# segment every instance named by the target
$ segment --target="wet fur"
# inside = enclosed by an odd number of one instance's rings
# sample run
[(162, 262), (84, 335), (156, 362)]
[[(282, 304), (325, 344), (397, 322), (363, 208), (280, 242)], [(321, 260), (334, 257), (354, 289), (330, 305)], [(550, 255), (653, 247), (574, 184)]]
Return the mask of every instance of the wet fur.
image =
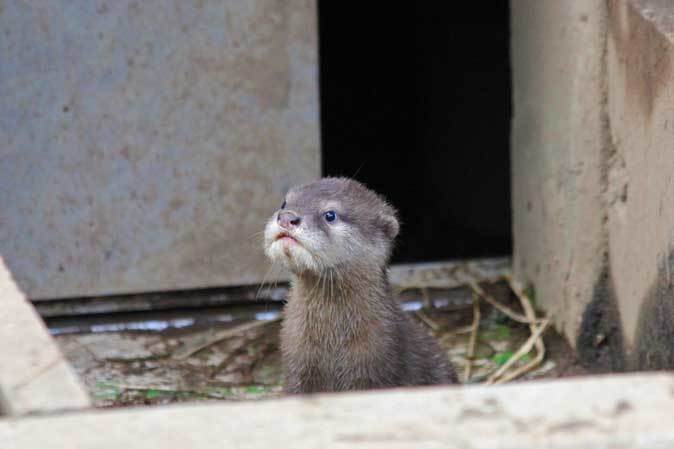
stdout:
[[(344, 178), (326, 178), (317, 182), (293, 189), (286, 197), (287, 205), (285, 209), (302, 218), (302, 222), (293, 232), (300, 245), (285, 245), (274, 240), (280, 229), (276, 222), (277, 212), (270, 220), (265, 231), (265, 250), (272, 260), (284, 263), (294, 274), (290, 296), (284, 312), (281, 340), (286, 391), (290, 393), (305, 393), (452, 383), (457, 381), (454, 371), (438, 345), (419, 324), (413, 321), (404, 313), (391, 293), (386, 272), (386, 268), (392, 245), (399, 228), (395, 210), (376, 194), (356, 181)], [(338, 222), (332, 225), (323, 220), (325, 209), (338, 210)]]

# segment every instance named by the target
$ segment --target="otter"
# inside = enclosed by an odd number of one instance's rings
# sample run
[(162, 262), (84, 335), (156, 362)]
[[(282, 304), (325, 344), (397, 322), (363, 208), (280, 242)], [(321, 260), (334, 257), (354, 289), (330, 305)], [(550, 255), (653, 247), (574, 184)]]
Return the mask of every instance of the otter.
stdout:
[(393, 244), (400, 227), (396, 210), (380, 196), (357, 181), (346, 178), (323, 178), (318, 181), (290, 189), (280, 209), (273, 214), (265, 228), (265, 252), (272, 262), (284, 264), (293, 275), (288, 301), (284, 308), (280, 339), (284, 376), (284, 390), (291, 394), (385, 388), (392, 387), (457, 383), (457, 378), (453, 368), (435, 340), (404, 312), (392, 294), (387, 275), (387, 267)]

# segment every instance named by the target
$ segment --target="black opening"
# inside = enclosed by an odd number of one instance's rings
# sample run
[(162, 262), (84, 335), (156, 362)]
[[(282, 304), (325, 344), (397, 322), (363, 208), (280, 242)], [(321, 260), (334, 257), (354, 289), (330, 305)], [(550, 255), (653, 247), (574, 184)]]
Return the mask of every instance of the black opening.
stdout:
[(511, 109), (511, 92), (509, 54), (509, 0), (485, 2), (416, 2), (416, 6), (391, 2), (346, 2), (319, 0), (320, 78), (323, 162), (323, 174), (354, 177), (386, 196), (400, 210), (403, 226), (394, 259), (399, 262), (504, 255), (511, 253), (509, 142)]

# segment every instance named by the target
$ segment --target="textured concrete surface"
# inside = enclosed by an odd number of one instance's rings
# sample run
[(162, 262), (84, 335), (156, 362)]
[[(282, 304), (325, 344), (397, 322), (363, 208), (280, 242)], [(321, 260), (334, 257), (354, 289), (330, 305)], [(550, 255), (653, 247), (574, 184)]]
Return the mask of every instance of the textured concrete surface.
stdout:
[(499, 387), (451, 387), (292, 398), (252, 403), (160, 407), (149, 409), (121, 409), (12, 420), (0, 420), (0, 446), (4, 449), (60, 449), (76, 447), (80, 449), (143, 449), (148, 447), (206, 449), (218, 447), (254, 448), (376, 448), (569, 449), (598, 449), (619, 448), (642, 449), (668, 449), (674, 446), (674, 429), (671, 424), (674, 417), (674, 378), (670, 375), (632, 375), (517, 384)]
[(627, 363), (648, 369), (674, 368), (674, 289), (672, 285), (672, 271), (674, 267), (674, 138), (674, 12), (671, 1), (609, 1), (610, 19), (607, 45), (608, 83), (608, 109), (611, 154), (607, 165), (609, 202), (607, 209), (610, 263), (610, 282), (614, 285), (615, 298), (620, 314)]
[(291, 185), (318, 177), (320, 164), (317, 77), (316, 9), (314, 0), (270, 0), (72, 1), (60, 0), (48, 2), (1, 2), (0, 11), (0, 201), (6, 211), (0, 219), (0, 252), (23, 290), (32, 299), (178, 289), (259, 282), (268, 269), (256, 234)]
[(546, 309), (560, 329), (575, 343), (584, 310), (592, 300), (594, 287), (601, 273), (605, 246), (602, 222), (601, 169), (605, 130), (602, 114), (604, 98), (604, 74), (603, 55), (605, 50), (606, 4), (605, 0), (583, 0), (568, 2), (553, 0), (518, 0), (511, 3), (512, 25), (513, 111), (512, 138), (512, 194), (514, 247), (513, 270), (516, 277), (535, 288), (536, 301)]
[(669, 0), (585, 0), (576, 2), (513, 2), (514, 119), (513, 124), (513, 194), (515, 241), (514, 272), (519, 279), (534, 286), (539, 303), (546, 308), (577, 349), (585, 363), (603, 370), (674, 369), (674, 290), (672, 283), (674, 228), (674, 152), (674, 15)]
[(89, 398), (68, 363), (49, 334), (42, 321), (14, 282), (1, 257), (0, 259), (0, 335), (0, 413), (14, 415), (82, 408), (90, 406)]

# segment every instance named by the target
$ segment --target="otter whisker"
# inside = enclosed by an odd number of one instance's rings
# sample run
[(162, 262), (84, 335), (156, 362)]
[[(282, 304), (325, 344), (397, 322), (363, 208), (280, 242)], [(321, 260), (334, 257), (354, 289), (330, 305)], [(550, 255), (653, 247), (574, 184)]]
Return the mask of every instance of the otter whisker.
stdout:
[(313, 298), (314, 296), (314, 294), (318, 288), (319, 285), (323, 274), (319, 272), (318, 278), (315, 282), (312, 289), (311, 290), (308, 295), (308, 298)]
[(333, 276), (333, 270), (332, 270), (328, 273), (330, 273), (330, 292), (331, 298), (335, 299), (334, 295), (333, 288), (334, 281)]
[(276, 266), (276, 262), (274, 261), (273, 260), (269, 268), (266, 273), (263, 277), (262, 281), (259, 286), (256, 292), (255, 298), (255, 302), (260, 300), (260, 294), (265, 284), (267, 279), (271, 273), (272, 271)]
[(321, 296), (325, 297), (325, 282), (327, 279), (328, 278), (327, 274), (321, 278), (323, 279), (321, 282)]
[(256, 239), (257, 239), (264, 236), (265, 232), (264, 229), (263, 231), (259, 231), (252, 234), (245, 239), (249, 241), (251, 240)]

